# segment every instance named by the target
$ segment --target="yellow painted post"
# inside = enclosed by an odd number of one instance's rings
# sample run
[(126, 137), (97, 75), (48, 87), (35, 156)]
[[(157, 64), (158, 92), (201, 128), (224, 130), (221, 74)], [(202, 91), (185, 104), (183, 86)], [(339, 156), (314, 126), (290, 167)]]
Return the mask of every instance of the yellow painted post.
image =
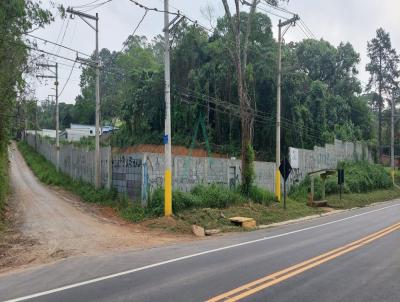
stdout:
[(172, 214), (172, 179), (171, 170), (167, 169), (165, 172), (165, 207), (164, 212), (165, 216), (171, 216)]
[(281, 177), (279, 169), (276, 170), (275, 185), (275, 195), (278, 201), (281, 201), (281, 181), (280, 183)]

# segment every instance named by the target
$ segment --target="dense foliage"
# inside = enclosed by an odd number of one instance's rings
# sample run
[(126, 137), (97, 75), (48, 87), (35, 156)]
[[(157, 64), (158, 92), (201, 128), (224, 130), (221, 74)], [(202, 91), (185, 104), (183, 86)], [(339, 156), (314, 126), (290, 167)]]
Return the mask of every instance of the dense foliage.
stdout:
[[(361, 96), (362, 90), (357, 75), (358, 54), (349, 43), (342, 43), (336, 47), (325, 40), (309, 40), (296, 43), (284, 44), (283, 51), (282, 113), (282, 151), (287, 152), (287, 146), (310, 148), (314, 145), (332, 141), (334, 137), (349, 140), (369, 140), (375, 137), (374, 116), (368, 105), (369, 99)], [(241, 145), (241, 129), (235, 70), (229, 54), (231, 44), (227, 36), (229, 31), (226, 18), (220, 18), (212, 35), (197, 26), (182, 23), (174, 29), (171, 48), (172, 92), (172, 121), (173, 143), (189, 146), (193, 135), (193, 124), (204, 115), (208, 138), (213, 150), (239, 156)], [(113, 144), (121, 146), (139, 143), (152, 143), (161, 144), (164, 126), (163, 39), (160, 35), (150, 42), (146, 37), (129, 36), (121, 52), (102, 49), (100, 53), (103, 68), (101, 78), (102, 122), (122, 126), (119, 134), (113, 138)], [(271, 21), (267, 15), (256, 12), (249, 39), (246, 82), (255, 115), (253, 145), (257, 158), (273, 160), (275, 152), (276, 76), (277, 44), (272, 35)], [(65, 128), (70, 122), (93, 123), (95, 100), (94, 92), (95, 80), (93, 67), (86, 67), (81, 77), (81, 93), (76, 99), (76, 105), (61, 105), (61, 123)], [(246, 20), (246, 13), (242, 13), (242, 20)]]
[(23, 74), (29, 72), (28, 50), (25, 43), (23, 34), (28, 32), (35, 28), (40, 27), (51, 21), (51, 14), (47, 11), (42, 10), (39, 5), (33, 1), (27, 0), (9, 0), (7, 1), (0, 1), (0, 97), (0, 217), (4, 204), (5, 194), (7, 190), (8, 183), (7, 179), (8, 169), (8, 161), (7, 146), (12, 124), (12, 119), (16, 113), (15, 105), (18, 94), (23, 94), (26, 84), (23, 78)]

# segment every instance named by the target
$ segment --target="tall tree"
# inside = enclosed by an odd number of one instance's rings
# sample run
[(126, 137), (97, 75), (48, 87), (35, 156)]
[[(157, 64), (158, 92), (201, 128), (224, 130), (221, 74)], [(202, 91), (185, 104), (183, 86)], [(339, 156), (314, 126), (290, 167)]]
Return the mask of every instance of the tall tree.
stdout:
[(246, 154), (252, 145), (253, 133), (254, 116), (252, 112), (250, 95), (249, 94), (246, 80), (246, 76), (248, 52), (248, 44), (251, 31), (252, 20), (255, 14), (257, 5), (260, 0), (252, 0), (251, 4), (244, 2), (250, 6), (250, 11), (248, 15), (245, 30), (242, 29), (242, 25), (240, 7), (240, 0), (234, 0), (235, 8), (235, 14), (233, 17), (227, 0), (222, 0), (225, 12), (225, 14), (230, 26), (230, 30), (233, 47), (228, 49), (235, 65), (237, 83), (237, 91), (240, 107), (241, 129), (241, 141), (242, 163), (242, 182), (246, 180), (244, 171), (247, 171), (247, 165), (251, 164), (245, 159), (249, 158)]
[(376, 91), (378, 97), (374, 99), (376, 108), (378, 109), (378, 151), (379, 159), (381, 158), (382, 150), (382, 114), (385, 99), (388, 101), (396, 81), (399, 76), (399, 71), (397, 70), (397, 66), (399, 59), (395, 51), (392, 47), (389, 33), (385, 32), (381, 27), (376, 32), (376, 37), (369, 41), (367, 45), (368, 56), (370, 60), (365, 69), (370, 73), (370, 78), (367, 87), (367, 91)]

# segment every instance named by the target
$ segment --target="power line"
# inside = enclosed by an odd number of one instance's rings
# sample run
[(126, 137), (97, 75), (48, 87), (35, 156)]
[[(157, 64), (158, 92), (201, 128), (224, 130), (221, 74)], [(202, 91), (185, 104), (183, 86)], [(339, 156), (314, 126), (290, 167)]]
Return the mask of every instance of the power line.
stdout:
[(95, 0), (93, 1), (92, 1), (88, 3), (80, 5), (73, 6), (75, 7), (73, 8), (79, 8), (77, 9), (87, 7), (92, 5), (101, 0)]
[[(64, 17), (62, 25), (58, 34), (56, 41), (57, 44), (58, 42), (64, 27), (65, 23), (65, 19)], [(54, 52), (56, 49), (56, 47), (54, 47), (53, 50)]]
[(271, 12), (271, 11), (261, 7), (262, 6), (258, 6), (257, 8), (262, 11), (268, 14), (270, 14), (276, 17), (286, 20), (290, 19), (289, 18), (278, 14), (276, 13)]
[(113, 0), (106, 0), (106, 1), (96, 4), (95, 3), (92, 7), (85, 9), (85, 8), (78, 11), (82, 12), (86, 12), (84, 13), (91, 11), (100, 7), (112, 1)]
[[(213, 33), (212, 29), (207, 28), (207, 27), (202, 24), (197, 20), (193, 18), (184, 12), (180, 9), (173, 6), (174, 5), (169, 4), (169, 8), (170, 7), (174, 9), (179, 13), (185, 17), (186, 19), (192, 23), (199, 25), (202, 28), (211, 33)], [(163, 0), (158, 0), (161, 2), (163, 2)]]
[(171, 15), (173, 15), (177, 17), (182, 17), (188, 21), (198, 26), (211, 33), (213, 33), (213, 31), (205, 26), (198, 22), (198, 20), (192, 18), (187, 15), (183, 14), (179, 9), (172, 7), (177, 10), (177, 12), (173, 12), (169, 11), (167, 12), (164, 10), (159, 9), (155, 7), (149, 7), (142, 4), (137, 1), (133, 0), (129, 0), (129, 1), (143, 9), (150, 11), (154, 11), (160, 13), (167, 13)]
[(299, 31), (300, 33), (300, 30), (302, 34), (304, 34), (307, 39), (311, 39), (311, 37), (305, 30), (301, 25), (300, 27), (300, 23), (298, 27), (297, 25), (296, 27)]
[(276, 10), (278, 10), (282, 12), (289, 13), (287, 14), (295, 15), (295, 13), (288, 10), (279, 6), (275, 6), (270, 4), (270, 3), (267, 2), (269, 1), (264, 0), (262, 4), (264, 4)]
[(303, 19), (300, 19), (300, 22), (304, 27), (309, 34), (315, 39), (316, 39), (316, 36), (314, 34), (306, 24)]
[[(145, 8), (145, 12), (141, 19), (135, 28), (132, 34), (130, 35), (134, 36), (137, 30), (145, 18), (148, 12), (147, 8), (146, 10)], [(121, 52), (125, 49), (126, 45), (124, 42), (122, 49), (119, 51)]]
[[(210, 103), (214, 104), (214, 105), (222, 107), (229, 111), (234, 111), (241, 112), (239, 105), (230, 103), (219, 99), (204, 95), (198, 92), (196, 92), (187, 88), (182, 88), (182, 90), (175, 88), (173, 89), (181, 93), (183, 92), (190, 96), (194, 98), (205, 100)], [(306, 130), (313, 132), (313, 134), (309, 134), (316, 137), (323, 134), (323, 132), (316, 129), (311, 128), (301, 124), (302, 123), (295, 122), (285, 118), (282, 118), (282, 122), (288, 125)], [(252, 114), (256, 117), (275, 122), (276, 118), (271, 114), (253, 109), (250, 109), (248, 113)]]
[[(237, 117), (239, 120), (241, 117), (240, 113), (236, 110), (225, 110), (217, 108), (219, 107), (224, 107), (219, 104), (214, 107), (210, 107), (205, 104), (199, 103), (192, 100), (187, 96), (183, 95), (179, 91), (176, 95), (181, 97), (180, 99), (181, 101), (190, 105), (197, 105), (212, 111), (218, 112), (224, 114), (228, 113), (233, 116)], [(257, 114), (253, 116), (254, 121), (262, 124), (269, 125), (274, 125), (275, 121), (273, 119)], [(280, 126), (287, 130), (294, 130), (295, 132), (300, 130), (299, 127), (293, 124), (284, 123)], [(322, 138), (316, 135), (305, 132), (306, 133), (300, 133), (301, 136), (309, 137), (315, 140), (320, 143), (322, 142)], [(215, 103), (211, 102), (210, 103), (215, 105)]]
[(74, 69), (76, 61), (75, 61), (73, 65), (66, 81), (64, 85), (59, 94), (59, 96), (61, 96), (67, 85), (70, 79)]
[[(68, 61), (75, 62), (75, 60), (73, 59), (68, 58), (63, 56), (52, 53), (41, 49), (38, 49), (25, 45), (26, 48), (31, 50), (34, 51), (40, 52), (52, 56), (63, 59)], [(92, 64), (84, 62), (80, 62), (82, 64), (91, 66), (90, 65)], [(92, 63), (95, 64), (95, 62)]]
[[(58, 43), (62, 45), (64, 41), (66, 33), (67, 32), (70, 20), (69, 18), (68, 18), (66, 26), (62, 37), (60, 42)], [(59, 54), (61, 49), (61, 47), (59, 47), (57, 51), (57, 54)]]
[(26, 34), (26, 35), (31, 37), (42, 41), (46, 43), (48, 43), (61, 47), (79, 54), (84, 55), (88, 57), (90, 57), (90, 55), (72, 48), (69, 47), (61, 44), (59, 43), (53, 42), (44, 38), (39, 37), (31, 34)]

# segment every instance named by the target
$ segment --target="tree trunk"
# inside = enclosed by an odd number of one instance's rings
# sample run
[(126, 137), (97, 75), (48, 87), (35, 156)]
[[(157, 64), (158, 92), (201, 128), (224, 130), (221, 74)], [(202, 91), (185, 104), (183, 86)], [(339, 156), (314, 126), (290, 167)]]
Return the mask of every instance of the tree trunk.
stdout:
[(242, 182), (244, 181), (244, 172), (247, 167), (246, 156), (247, 158), (247, 146), (252, 144), (253, 128), (254, 118), (252, 113), (250, 101), (246, 87), (246, 80), (245, 76), (247, 63), (247, 54), (248, 40), (250, 35), (251, 27), (250, 29), (251, 20), (255, 12), (255, 8), (258, 2), (257, 0), (253, 0), (247, 24), (247, 30), (244, 39), (243, 48), (241, 43), (240, 18), (240, 9), (239, 0), (235, 0), (236, 14), (234, 18), (232, 17), (227, 0), (222, 0), (227, 18), (230, 23), (231, 29), (234, 36), (234, 42), (235, 50), (231, 53), (234, 59), (237, 78), (237, 89), (240, 107), (241, 127), (241, 142), (242, 174), (241, 172)]

